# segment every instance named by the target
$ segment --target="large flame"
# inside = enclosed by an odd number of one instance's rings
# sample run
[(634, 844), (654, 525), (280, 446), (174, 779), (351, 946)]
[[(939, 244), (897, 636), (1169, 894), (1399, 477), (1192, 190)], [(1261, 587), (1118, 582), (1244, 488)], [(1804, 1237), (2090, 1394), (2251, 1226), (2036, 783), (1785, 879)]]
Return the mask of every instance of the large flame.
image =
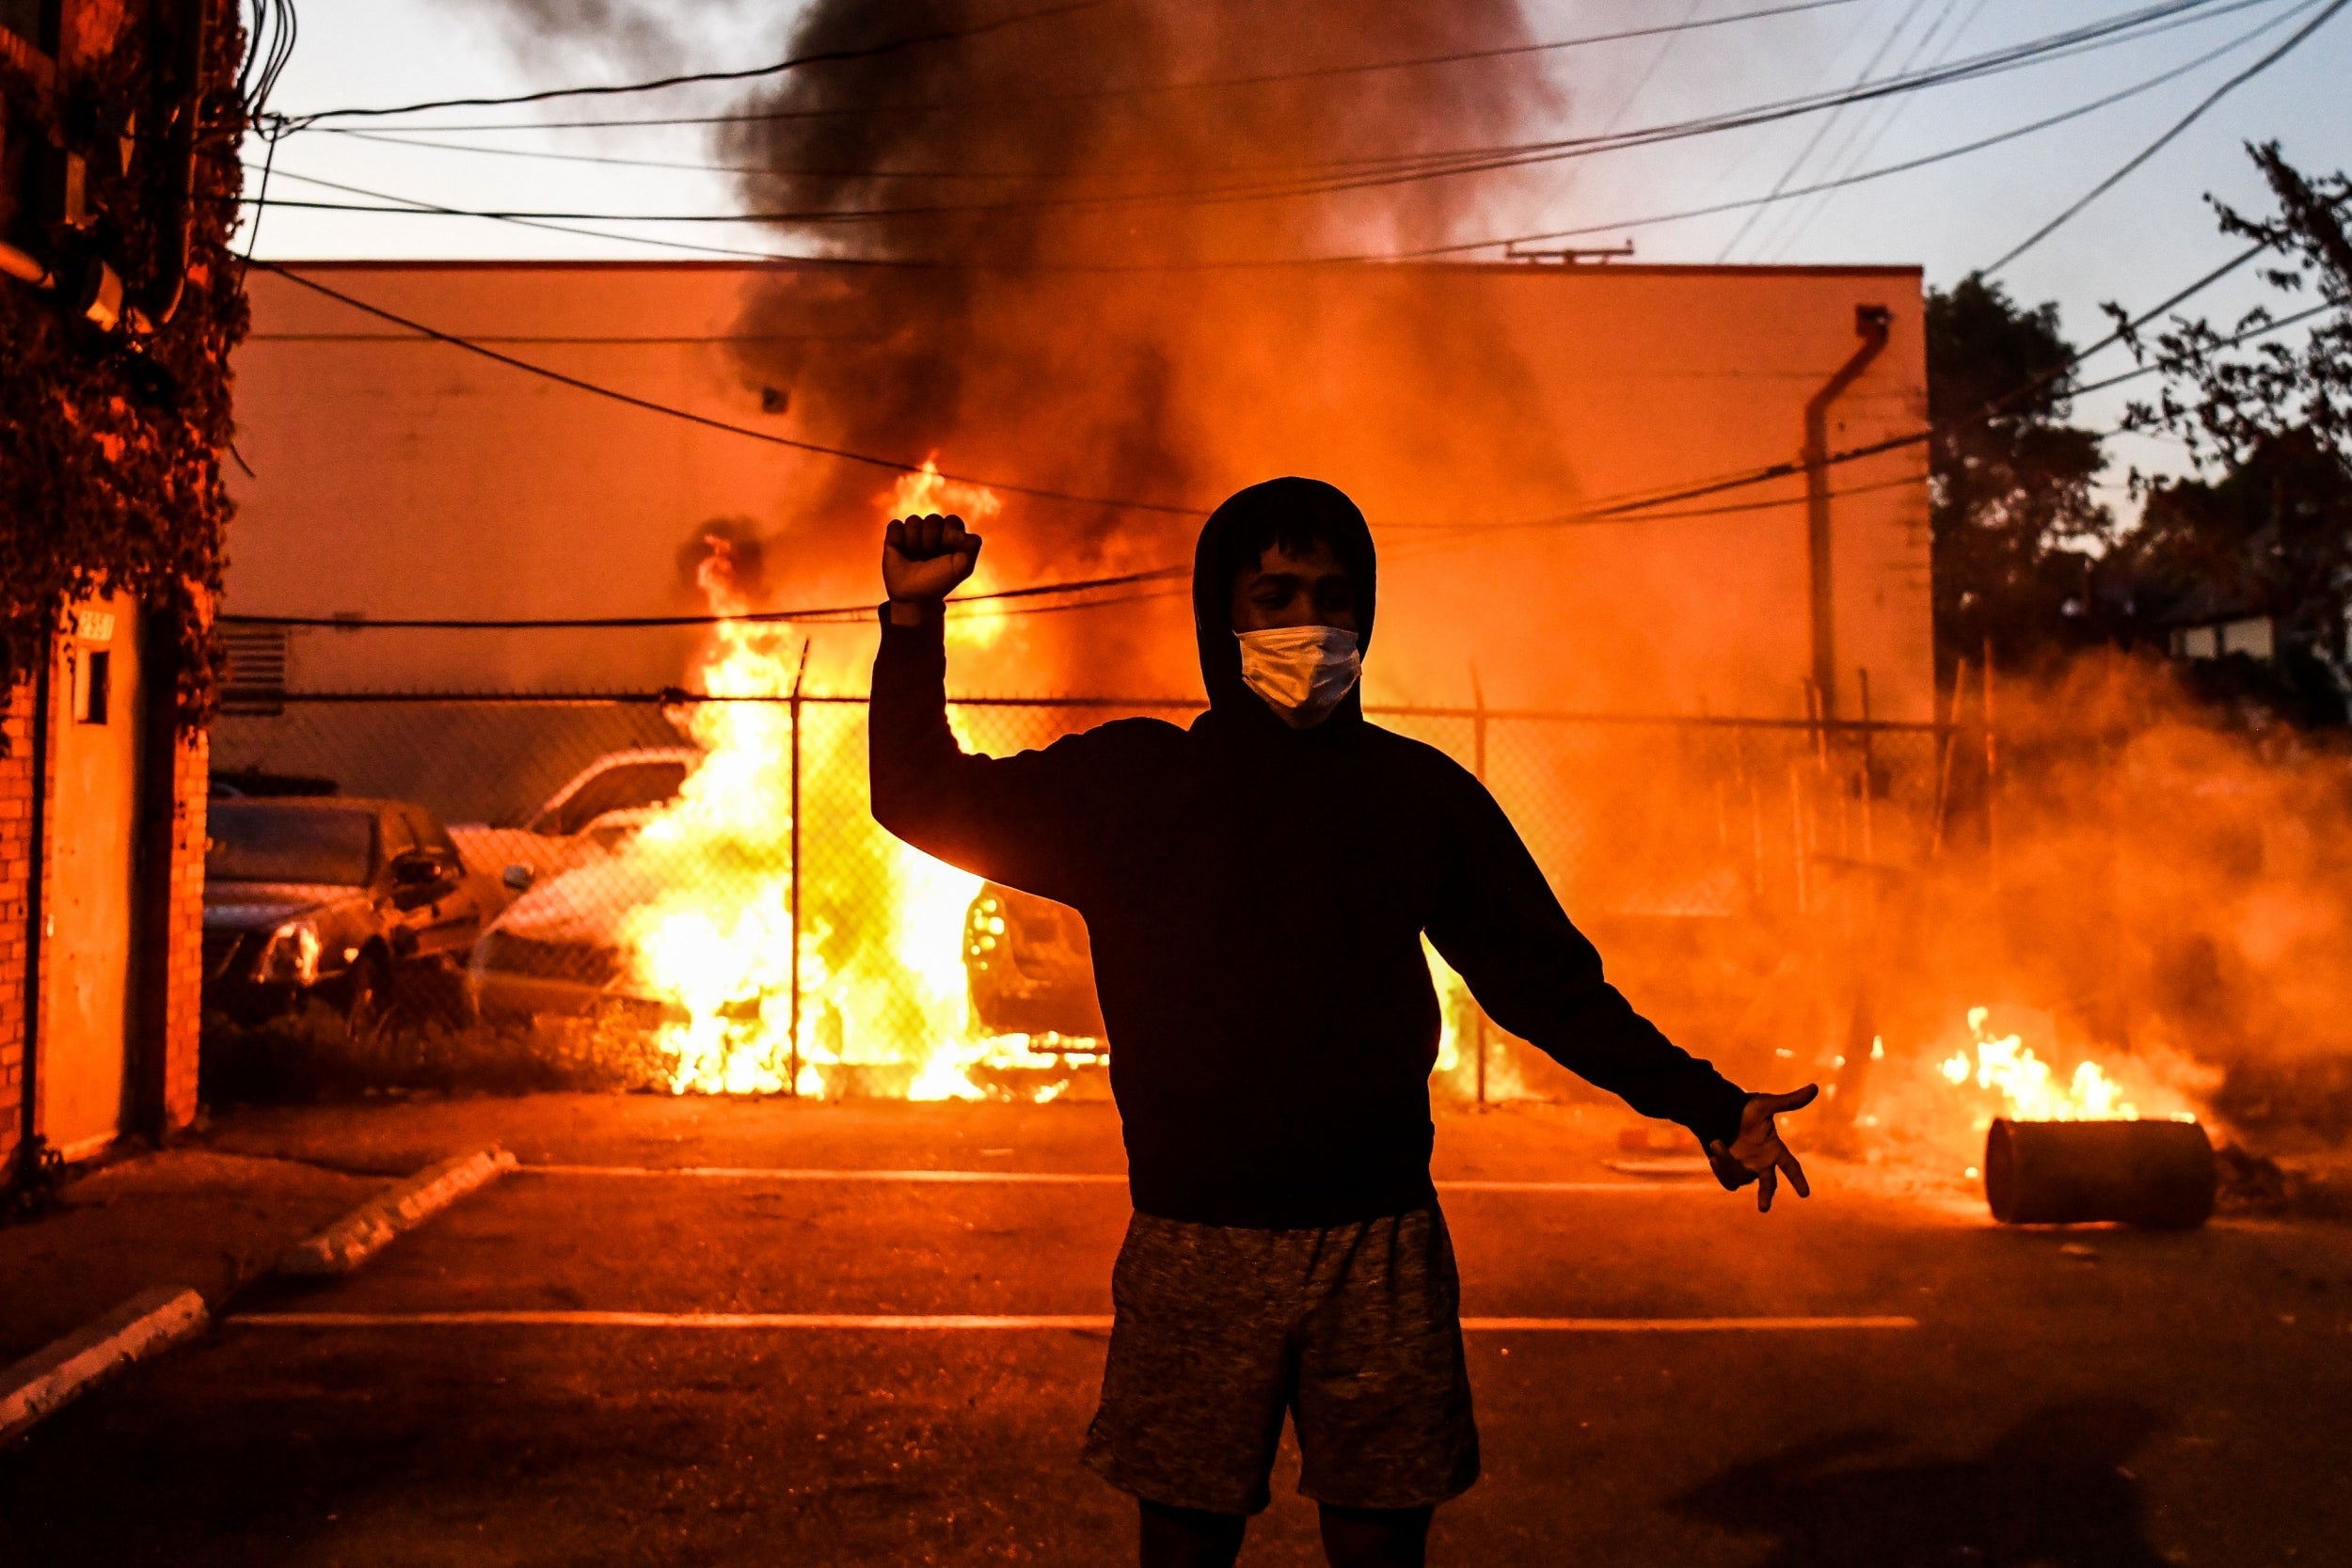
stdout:
[(2181, 1095), (2156, 1085), (2131, 1090), (2100, 1063), (2086, 1057), (2065, 1077), (2024, 1041), (2021, 1033), (1993, 1034), (1986, 1029), (1992, 1009), (1976, 1006), (1966, 1014), (1973, 1047), (1959, 1049), (1941, 1062), (1939, 1069), (1945, 1081), (1963, 1089), (1971, 1085), (1985, 1096), (1979, 1122), (1987, 1125), (1994, 1113), (2014, 1120), (2137, 1120), (2143, 1117), (2143, 1102), (2150, 1102), (2149, 1115), (2174, 1119), (2197, 1119)]
[[(970, 1015), (964, 923), (982, 880), (898, 841), (871, 820), (862, 785), (864, 735), (854, 723), (802, 721), (803, 857), (820, 863), (802, 886), (798, 955), (793, 939), (792, 696), (804, 661), (805, 644), (788, 626), (750, 620), (727, 540), (712, 537), (697, 578), (718, 620), (699, 670), (700, 689), (725, 701), (691, 704), (681, 720), (705, 754), (672, 804), (656, 812), (616, 853), (606, 881), (633, 898), (618, 923), (636, 990), (669, 1005), (655, 1041), (671, 1059), (670, 1086), (675, 1093), (834, 1095), (856, 1091), (930, 1101), (986, 1097), (975, 1070), (1081, 1069), (1103, 1061), (1100, 1041), (986, 1033)], [(977, 524), (1001, 511), (989, 490), (941, 477), (934, 457), (876, 499), (894, 516), (950, 510)], [(1470, 1034), (1478, 1016), (1460, 977), (1429, 950), (1445, 1024), (1437, 1075), (1469, 1096), (1479, 1076)], [(949, 636), (968, 647), (994, 641), (1006, 618), (983, 609), (956, 617)], [(1524, 1093), (1504, 1052), (1490, 1052), (1486, 1078), (1490, 1097)], [(1052, 1100), (1072, 1082), (1066, 1075), (1042, 1079), (1027, 1096)], [(951, 712), (960, 743), (970, 740)]]
[[(864, 736), (852, 722), (803, 723), (803, 856), (822, 855), (824, 874), (803, 882), (798, 953), (793, 939), (792, 704), (806, 647), (787, 627), (740, 619), (747, 611), (725, 540), (713, 539), (698, 578), (720, 620), (699, 671), (702, 690), (732, 701), (692, 704), (683, 721), (706, 753), (673, 804), (657, 812), (616, 854), (614, 885), (644, 891), (619, 922), (637, 990), (670, 1005), (656, 1042), (672, 1059), (674, 1092), (826, 1095), (858, 1091), (929, 1100), (982, 1098), (973, 1069), (1083, 1066), (1101, 1059), (1092, 1050), (1033, 1051), (1027, 1036), (988, 1036), (970, 1020), (962, 948), (965, 915), (981, 881), (891, 837), (870, 819), (862, 790)], [(949, 507), (977, 521), (994, 515), (999, 503), (987, 490), (945, 481), (930, 462), (884, 497), (894, 515)], [(984, 641), (994, 634), (982, 617), (966, 623)], [(1049, 1099), (1064, 1085), (1054, 1082), (1034, 1092)]]

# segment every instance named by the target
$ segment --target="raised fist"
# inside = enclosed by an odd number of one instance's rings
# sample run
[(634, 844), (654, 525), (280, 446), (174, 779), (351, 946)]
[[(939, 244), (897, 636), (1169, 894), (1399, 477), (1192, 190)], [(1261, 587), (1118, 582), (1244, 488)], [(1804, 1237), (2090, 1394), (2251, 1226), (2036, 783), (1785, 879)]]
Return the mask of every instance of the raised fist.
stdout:
[(942, 600), (973, 574), (982, 544), (980, 535), (967, 531), (961, 516), (931, 515), (894, 520), (887, 525), (882, 559), (882, 574), (888, 597), (893, 601), (914, 603)]

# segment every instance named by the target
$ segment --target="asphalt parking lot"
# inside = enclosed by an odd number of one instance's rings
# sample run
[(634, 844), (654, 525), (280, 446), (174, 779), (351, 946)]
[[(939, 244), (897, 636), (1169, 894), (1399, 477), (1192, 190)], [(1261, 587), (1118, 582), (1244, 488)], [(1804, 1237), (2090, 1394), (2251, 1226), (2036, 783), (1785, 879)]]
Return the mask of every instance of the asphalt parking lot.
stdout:
[[(222, 1150), (391, 1171), (492, 1135), (525, 1163), (343, 1281), (250, 1291), (209, 1338), (91, 1396), (0, 1454), (0, 1515), (9, 1560), (42, 1564), (1114, 1563), (1129, 1558), (1130, 1507), (1075, 1462), (1101, 1369), (1109, 1266), (1128, 1211), (1107, 1106), (850, 1106), (546, 1097), (247, 1115), (215, 1133)], [(2003, 1231), (1968, 1205), (1898, 1198), (1822, 1164), (1814, 1198), (1758, 1216), (1746, 1197), (1613, 1171), (1610, 1121), (1549, 1106), (1441, 1118), (1438, 1168), (1462, 1265), (1487, 1476), (1438, 1518), (1435, 1562), (1759, 1565), (2352, 1563), (2352, 1232), (2328, 1225), (2222, 1222), (2190, 1234)], [(1276, 1504), (1253, 1530), (1245, 1564), (1314, 1563), (1313, 1515), (1278, 1470)]]

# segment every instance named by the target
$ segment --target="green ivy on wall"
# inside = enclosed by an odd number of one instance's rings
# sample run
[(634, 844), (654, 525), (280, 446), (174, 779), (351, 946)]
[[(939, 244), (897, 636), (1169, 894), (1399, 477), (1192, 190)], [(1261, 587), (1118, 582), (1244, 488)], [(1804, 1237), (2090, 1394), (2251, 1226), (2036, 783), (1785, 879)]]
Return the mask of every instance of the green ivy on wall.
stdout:
[[(233, 88), (244, 41), (234, 0), (206, 0), (213, 8), (207, 33), (184, 286), (168, 319), (145, 333), (124, 325), (106, 332), (76, 316), (63, 293), (0, 278), (0, 689), (12, 688), (43, 657), (65, 606), (99, 592), (126, 592), (161, 618), (178, 644), (178, 708), (184, 726), (209, 718), (215, 676), (208, 614), (220, 587), (225, 527), (232, 510), (220, 467), (232, 433), (230, 353), (248, 328), (241, 264), (228, 245), (239, 210), (244, 108)], [(96, 66), (75, 71), (53, 95), (0, 57), (0, 92), (15, 135), (44, 138), (83, 159), (87, 223), (50, 230), (45, 258), (63, 268), (101, 259), (124, 279), (135, 299), (173, 269), (181, 179), (159, 126), (170, 109), (157, 92), (159, 27), (131, 24)]]

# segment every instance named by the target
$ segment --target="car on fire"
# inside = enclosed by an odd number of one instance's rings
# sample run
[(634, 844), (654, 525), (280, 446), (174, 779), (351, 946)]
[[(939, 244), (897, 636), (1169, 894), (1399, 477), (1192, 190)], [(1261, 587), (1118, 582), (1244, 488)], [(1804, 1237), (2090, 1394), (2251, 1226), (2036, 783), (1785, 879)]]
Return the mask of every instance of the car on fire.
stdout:
[(421, 967), (461, 965), (482, 929), (491, 891), (433, 814), (411, 802), (324, 796), (216, 799), (209, 803), (202, 942), (204, 1005), (247, 1023), (316, 999), (335, 1008), (357, 1033), (379, 1023), (399, 976)]
[(983, 885), (966, 911), (964, 958), (973, 1013), (987, 1032), (1099, 1041), (1105, 1032), (1092, 970), (1090, 939), (1084, 918), (1072, 908), (991, 881)]
[[(475, 949), (471, 974), (476, 1003), (490, 1017), (576, 1016), (612, 1007), (647, 1022), (685, 1020), (675, 1004), (646, 992), (637, 982), (623, 930), (630, 911), (653, 902), (666, 890), (658, 867), (639, 858), (610, 853), (573, 867), (523, 894), (494, 922)], [(999, 884), (986, 883), (968, 906), (964, 925), (964, 960), (973, 1019), (991, 1035), (1024, 1034), (1041, 1050), (1056, 1037), (1090, 1050), (1104, 1031), (1094, 984), (1088, 930), (1076, 911)]]
[(500, 884), (510, 896), (523, 894), (534, 884), (598, 858), (626, 839), (661, 808), (674, 801), (703, 754), (695, 748), (681, 746), (628, 748), (602, 754), (571, 777), (518, 825), (453, 825), (452, 835), (473, 865), (498, 868)]
[(630, 912), (657, 900), (668, 887), (654, 866), (617, 851), (617, 846), (603, 849), (523, 891), (494, 921), (474, 948), (469, 973), (474, 1002), (485, 1016), (504, 1019), (582, 1015), (613, 1007), (646, 1023), (685, 1019), (682, 1011), (633, 986), (633, 969), (623, 933)]
[[(632, 749), (601, 756), (565, 784), (519, 829), (456, 828), (469, 858), (503, 865), (501, 880), (514, 898), (489, 924), (472, 953), (469, 974), (475, 1005), (490, 1017), (580, 1016), (610, 1007), (648, 1022), (684, 1020), (679, 1008), (638, 985), (624, 931), (629, 913), (660, 898), (667, 887), (657, 865), (622, 852), (636, 830), (675, 797), (702, 753), (682, 747)], [(964, 924), (964, 955), (973, 1017), (988, 1032), (1091, 1041), (1104, 1034), (1086, 924), (1074, 910), (999, 884), (987, 883), (969, 905)]]
[(469, 973), (476, 1006), (487, 1016), (580, 1015), (612, 1004), (652, 1015), (668, 1016), (662, 1003), (631, 992), (621, 928), (629, 911), (660, 895), (663, 888), (649, 870), (620, 852), (639, 829), (675, 799), (703, 754), (691, 747), (644, 747), (605, 753), (571, 778), (519, 827), (455, 829), (470, 855), (501, 864), (501, 880), (513, 900), (491, 920), (472, 956)]

